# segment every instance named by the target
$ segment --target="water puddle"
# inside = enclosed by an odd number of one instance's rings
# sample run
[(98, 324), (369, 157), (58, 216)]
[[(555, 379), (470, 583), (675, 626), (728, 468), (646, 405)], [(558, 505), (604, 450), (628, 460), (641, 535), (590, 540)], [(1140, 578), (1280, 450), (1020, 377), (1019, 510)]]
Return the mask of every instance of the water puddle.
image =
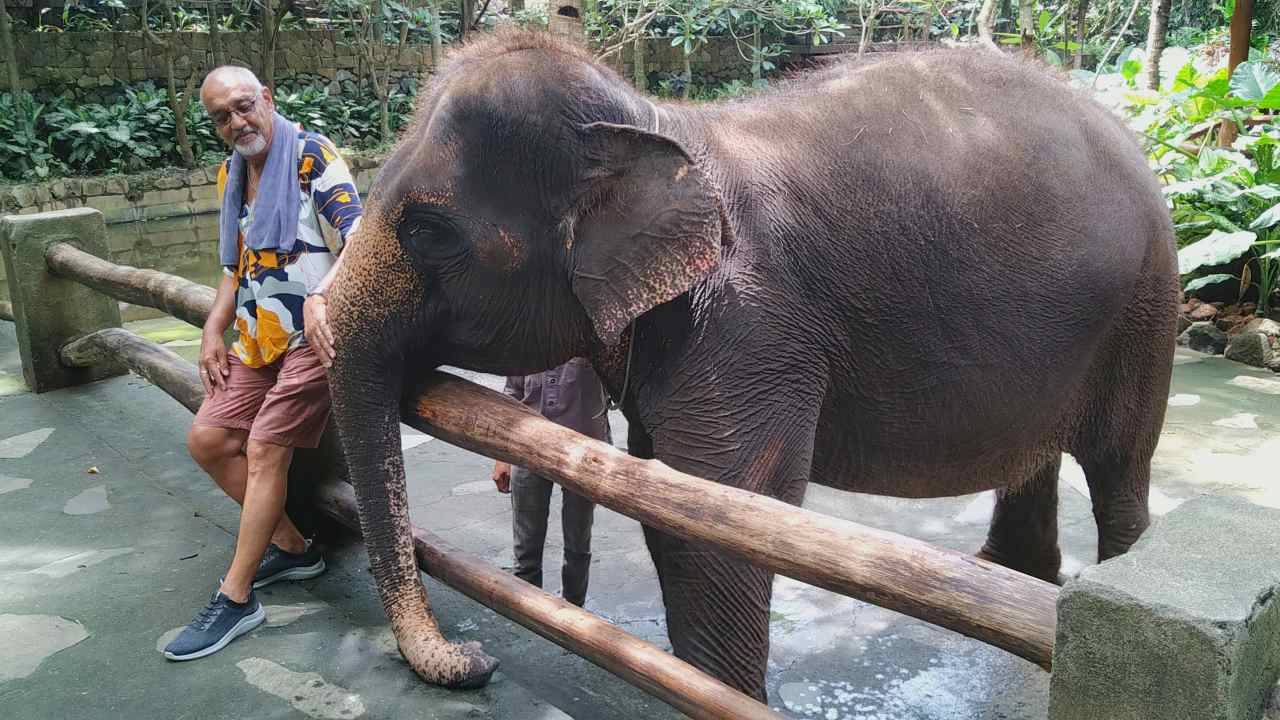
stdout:
[(264, 606), (267, 616), (266, 627), (279, 627), (288, 625), (303, 617), (320, 612), (328, 608), (328, 604), (321, 602), (307, 602), (289, 605), (268, 605)]

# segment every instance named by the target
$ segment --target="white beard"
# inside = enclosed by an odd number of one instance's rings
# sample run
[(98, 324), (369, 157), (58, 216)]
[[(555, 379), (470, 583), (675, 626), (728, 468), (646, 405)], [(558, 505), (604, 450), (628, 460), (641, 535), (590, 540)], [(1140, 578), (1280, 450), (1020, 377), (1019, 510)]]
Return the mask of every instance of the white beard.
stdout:
[(246, 158), (255, 156), (263, 152), (266, 148), (267, 143), (264, 137), (259, 133), (254, 133), (253, 137), (254, 139), (246, 143), (236, 143), (234, 147), (237, 152)]

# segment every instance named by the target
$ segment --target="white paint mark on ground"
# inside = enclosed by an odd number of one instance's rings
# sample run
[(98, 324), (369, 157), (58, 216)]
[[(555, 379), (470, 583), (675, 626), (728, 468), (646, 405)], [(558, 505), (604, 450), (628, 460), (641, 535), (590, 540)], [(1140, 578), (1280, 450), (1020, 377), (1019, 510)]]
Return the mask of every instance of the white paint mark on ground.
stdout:
[(167, 631), (159, 637), (156, 643), (156, 651), (163, 653), (164, 648), (177, 637), (186, 626), (181, 626)]
[(289, 605), (268, 605), (264, 606), (267, 616), (266, 627), (279, 627), (288, 625), (305, 616), (323, 611), (329, 607), (327, 603), (319, 602), (307, 602)]
[(5, 439), (0, 441), (0, 459), (16, 459), (24, 457), (29, 454), (43, 443), (54, 432), (54, 428), (43, 428)]
[(81, 515), (92, 514), (104, 511), (111, 508), (107, 498), (107, 489), (105, 485), (99, 485), (84, 491), (64, 504), (63, 513), (71, 515)]
[(996, 501), (996, 491), (986, 491), (976, 497), (959, 513), (952, 520), (957, 523), (968, 524), (986, 524), (990, 521)]
[(451, 490), (451, 495), (456, 496), (474, 495), (496, 493), (496, 488), (492, 480), (482, 480), (465, 483), (455, 486)]
[(10, 492), (29, 488), (33, 481), (30, 479), (14, 477), (0, 474), (0, 494), (4, 494)]
[(1259, 429), (1256, 423), (1257, 415), (1248, 413), (1238, 413), (1238, 414), (1212, 422), (1214, 426), (1236, 429)]
[(47, 564), (29, 571), (32, 574), (38, 574), (53, 578), (63, 578), (80, 570), (100, 563), (115, 557), (132, 553), (135, 548), (129, 547), (101, 550), (93, 550), (75, 554)]
[(407, 451), (418, 446), (426, 443), (434, 439), (434, 437), (414, 430), (406, 430), (402, 427), (401, 432), (401, 439), (402, 451)]
[(0, 682), (29, 677), (42, 662), (56, 653), (76, 645), (89, 637), (89, 633), (78, 623), (59, 616), (0, 614), (0, 638), (4, 639), (4, 652), (0, 653)]
[(1266, 394), (1276, 395), (1280, 395), (1280, 380), (1240, 375), (1227, 382), (1227, 384)]
[(1170, 407), (1187, 407), (1194, 406), (1200, 403), (1201, 397), (1197, 394), (1184, 394), (1180, 393), (1172, 396), (1167, 400)]
[(237, 666), (244, 673), (246, 681), (260, 690), (285, 700), (295, 709), (313, 718), (324, 720), (346, 720), (361, 717), (367, 712), (360, 697), (344, 688), (328, 683), (317, 673), (298, 673), (269, 660), (254, 657), (237, 662)]

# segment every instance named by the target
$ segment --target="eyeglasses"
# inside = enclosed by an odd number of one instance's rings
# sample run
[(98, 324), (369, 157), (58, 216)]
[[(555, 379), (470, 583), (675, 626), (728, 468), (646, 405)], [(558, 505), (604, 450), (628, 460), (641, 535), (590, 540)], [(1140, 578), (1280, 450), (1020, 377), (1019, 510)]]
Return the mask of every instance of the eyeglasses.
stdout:
[(231, 121), (233, 114), (243, 118), (254, 111), (259, 97), (254, 96), (238, 103), (236, 106), (225, 112), (218, 112), (210, 114), (210, 118), (215, 125), (220, 128), (226, 127)]

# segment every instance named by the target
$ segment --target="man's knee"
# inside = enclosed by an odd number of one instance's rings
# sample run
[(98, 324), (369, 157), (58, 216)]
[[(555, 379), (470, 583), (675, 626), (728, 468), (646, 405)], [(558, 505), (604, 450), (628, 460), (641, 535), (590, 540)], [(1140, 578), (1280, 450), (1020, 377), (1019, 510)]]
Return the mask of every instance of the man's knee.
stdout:
[(187, 437), (187, 447), (192, 458), (203, 467), (219, 463), (240, 454), (244, 447), (244, 436), (242, 432), (227, 428), (198, 425), (192, 425)]

